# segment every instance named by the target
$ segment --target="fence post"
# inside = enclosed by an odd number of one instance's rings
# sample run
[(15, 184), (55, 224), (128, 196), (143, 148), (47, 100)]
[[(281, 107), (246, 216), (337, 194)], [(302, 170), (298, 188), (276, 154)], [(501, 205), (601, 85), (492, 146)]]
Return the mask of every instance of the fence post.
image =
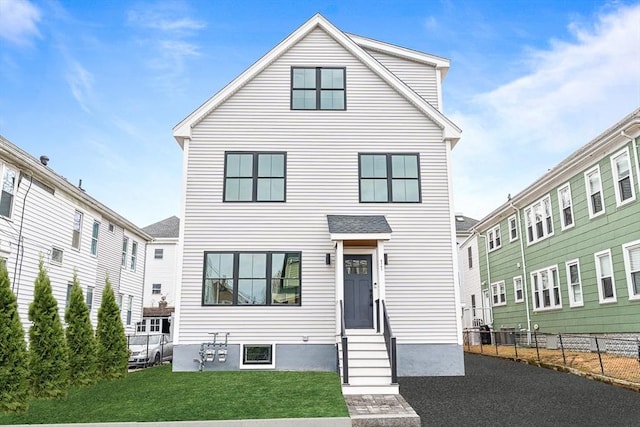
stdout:
[(493, 335), (493, 338), (495, 343), (496, 355), (499, 355), (498, 346), (497, 338), (497, 334), (494, 328), (494, 331), (490, 333), (494, 334)]
[(596, 346), (600, 364), (601, 370), (602, 375), (604, 375), (604, 371), (603, 364), (599, 347), (598, 337), (595, 337)]
[(517, 340), (518, 338), (516, 333), (515, 331), (513, 332), (509, 332), (512, 334), (514, 342), (514, 346), (515, 356), (514, 360), (517, 360), (518, 356), (517, 349)]
[(638, 357), (638, 361), (640, 364), (640, 338), (635, 339), (637, 340)]
[(537, 357), (537, 361), (540, 362), (539, 350), (538, 345), (537, 336), (537, 332), (534, 328), (534, 337), (536, 349)]
[(558, 334), (561, 348), (562, 353), (563, 361), (564, 366), (566, 366), (566, 359), (563, 344), (562, 338), (561, 334)]

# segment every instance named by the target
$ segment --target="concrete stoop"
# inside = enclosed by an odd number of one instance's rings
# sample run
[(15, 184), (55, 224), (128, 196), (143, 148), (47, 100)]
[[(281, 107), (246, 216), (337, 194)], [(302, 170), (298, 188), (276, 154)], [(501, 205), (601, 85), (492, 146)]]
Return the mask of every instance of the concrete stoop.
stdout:
[(420, 418), (410, 405), (398, 394), (391, 394), (387, 395), (344, 395), (350, 415), (352, 427), (421, 427)]

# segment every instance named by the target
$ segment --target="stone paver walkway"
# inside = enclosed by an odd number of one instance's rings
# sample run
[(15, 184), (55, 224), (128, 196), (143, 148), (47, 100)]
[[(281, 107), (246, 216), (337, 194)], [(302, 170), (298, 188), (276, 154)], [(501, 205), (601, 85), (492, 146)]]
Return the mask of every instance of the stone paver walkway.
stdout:
[(394, 427), (399, 426), (416, 427), (420, 427), (420, 418), (417, 414), (401, 395), (346, 395), (345, 399), (352, 422), (352, 427)]

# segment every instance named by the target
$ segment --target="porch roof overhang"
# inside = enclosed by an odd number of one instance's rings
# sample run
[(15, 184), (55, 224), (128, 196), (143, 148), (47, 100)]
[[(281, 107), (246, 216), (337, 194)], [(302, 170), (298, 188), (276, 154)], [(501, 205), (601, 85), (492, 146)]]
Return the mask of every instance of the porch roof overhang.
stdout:
[(390, 240), (392, 231), (384, 215), (327, 215), (327, 220), (331, 241), (364, 240)]

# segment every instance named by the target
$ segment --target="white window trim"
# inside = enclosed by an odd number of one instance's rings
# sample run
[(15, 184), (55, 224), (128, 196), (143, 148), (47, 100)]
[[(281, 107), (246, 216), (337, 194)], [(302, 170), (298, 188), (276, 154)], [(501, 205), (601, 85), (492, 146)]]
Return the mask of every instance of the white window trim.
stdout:
[[(521, 276), (517, 276), (513, 278), (514, 296), (514, 302), (516, 303), (520, 303), (524, 302), (524, 288), (523, 277)], [(517, 291), (518, 289), (516, 285), (517, 280), (521, 281), (520, 282), (520, 289), (522, 296), (519, 300), (517, 296)]]
[[(549, 193), (547, 195), (529, 205), (525, 210), (525, 226), (527, 237), (527, 246), (532, 245), (538, 242), (546, 239), (554, 235), (553, 218), (553, 209)], [(535, 219), (535, 208), (538, 204), (541, 209), (543, 236), (538, 238)], [(549, 230), (544, 208), (546, 202), (547, 202), (550, 210), (551, 226)], [(532, 240), (529, 240), (529, 236), (527, 224), (527, 219), (532, 224)]]
[[(84, 213), (79, 210), (75, 209), (77, 210), (74, 210), (74, 215), (72, 229), (72, 240), (71, 245), (72, 249), (77, 250), (75, 251), (80, 251), (82, 247), (82, 241), (84, 221)], [(76, 232), (75, 227), (75, 217), (77, 213), (79, 216), (79, 229), (77, 230), (78, 234), (78, 245), (77, 247), (73, 245), (73, 233), (75, 233)]]
[[(584, 294), (583, 290), (579, 259), (573, 259), (565, 262), (566, 273), (567, 287), (569, 299), (569, 305), (571, 308), (584, 306)], [(570, 270), (570, 265), (576, 265), (578, 273), (578, 279), (582, 301), (578, 302), (574, 300), (573, 296), (571, 279)]]
[(14, 172), (15, 175), (13, 185), (12, 191), (11, 193), (12, 197), (10, 209), (9, 216), (5, 217), (4, 215), (0, 215), (0, 217), (6, 218), (10, 220), (13, 215), (14, 207), (15, 207), (16, 191), (18, 183), (18, 179), (20, 174), (17, 169), (6, 164), (1, 164), (0, 171), (0, 191), (4, 190), (3, 189), (4, 183), (4, 177), (7, 172), (10, 171)]
[[(560, 218), (561, 230), (564, 231), (574, 227), (575, 225), (575, 217), (573, 209), (573, 204), (571, 188), (570, 183), (566, 183), (566, 184), (559, 187), (557, 191), (558, 199), (558, 206)], [(568, 190), (569, 196), (570, 204), (569, 208), (571, 213), (572, 222), (570, 225), (566, 225), (564, 219), (564, 210), (562, 204), (562, 198), (561, 193), (565, 188)]]
[[(496, 282), (490, 284), (491, 292), (491, 299), (492, 307), (505, 306), (507, 305), (506, 290), (505, 281), (500, 281)], [(497, 303), (493, 300), (495, 295), (496, 295), (502, 300)], [(500, 298), (501, 294), (504, 298)]]
[[(613, 268), (613, 262), (610, 249), (606, 249), (608, 250), (601, 251), (594, 254), (595, 267), (596, 273), (596, 281), (598, 289), (599, 300), (600, 304), (617, 303), (617, 295), (616, 291), (615, 278)], [(599, 258), (605, 255), (609, 256), (609, 261), (611, 272), (611, 279), (612, 283), (613, 297), (605, 299), (603, 295), (603, 291), (601, 281), (601, 271)]]
[[(562, 309), (562, 294), (560, 285), (557, 264), (530, 272), (530, 283), (531, 287), (533, 311), (536, 312), (548, 311)], [(542, 288), (542, 284), (539, 280), (540, 290), (540, 302), (543, 304), (538, 309), (535, 305), (536, 300), (535, 295), (535, 284), (534, 275), (538, 275), (545, 270), (547, 273), (547, 277), (553, 282), (550, 282), (550, 301), (551, 305), (548, 307), (544, 307)], [(555, 305), (555, 296), (553, 290), (557, 287), (559, 294), (559, 304)], [(556, 271), (556, 275), (552, 274), (554, 269)], [(558, 283), (554, 282), (557, 278)]]
[[(588, 210), (589, 218), (592, 219), (600, 216), (605, 214), (606, 208), (603, 185), (602, 182), (602, 176), (599, 165), (596, 166), (584, 172), (585, 188), (585, 192), (587, 200), (588, 206)], [(597, 213), (593, 213), (593, 208), (590, 189), (589, 177), (593, 172), (597, 172), (600, 183), (600, 190), (602, 202), (602, 210)]]
[[(500, 232), (500, 225), (498, 224), (487, 231), (486, 235), (487, 245), (487, 250), (488, 252), (492, 252), (496, 250), (501, 248), (502, 238)], [(491, 240), (494, 244), (494, 247), (490, 249), (489, 244)], [(493, 238), (492, 239), (489, 237), (491, 233), (493, 234)], [(498, 245), (495, 243), (499, 241)]]
[[(58, 247), (54, 246), (53, 245), (51, 252), (50, 258), (51, 264), (60, 266), (61, 265), (63, 264), (64, 256), (64, 250)], [(60, 252), (62, 255), (62, 261), (58, 261), (53, 258), (53, 251), (55, 250), (60, 251)]]
[[(239, 363), (240, 369), (254, 370), (275, 369), (276, 359), (276, 343), (269, 343), (261, 342), (259, 343), (245, 343), (241, 344), (240, 349), (240, 358)], [(244, 364), (244, 350), (245, 346), (261, 346), (264, 345), (271, 345), (271, 364)]]
[[(631, 203), (636, 200), (635, 186), (633, 172), (633, 165), (628, 147), (625, 148), (612, 155), (610, 158), (612, 175), (613, 179), (613, 183), (616, 199), (616, 206), (621, 207), (629, 203)], [(619, 185), (619, 179), (616, 168), (615, 159), (626, 154), (629, 166), (629, 174), (630, 186), (632, 195), (629, 199), (622, 201), (621, 198), (622, 196), (620, 192)]]
[(633, 285), (631, 275), (631, 269), (630, 258), (629, 253), (632, 248), (640, 247), (640, 240), (636, 240), (622, 245), (625, 270), (627, 282), (629, 300), (640, 300), (640, 293), (634, 296), (633, 289)]
[[(519, 237), (518, 234), (518, 227), (516, 215), (513, 215), (509, 217), (507, 222), (508, 226), (509, 238), (510, 242), (512, 242), (517, 241)], [(515, 229), (514, 227), (515, 233), (515, 238), (512, 237), (512, 229), (511, 227), (512, 219), (515, 223)]]

